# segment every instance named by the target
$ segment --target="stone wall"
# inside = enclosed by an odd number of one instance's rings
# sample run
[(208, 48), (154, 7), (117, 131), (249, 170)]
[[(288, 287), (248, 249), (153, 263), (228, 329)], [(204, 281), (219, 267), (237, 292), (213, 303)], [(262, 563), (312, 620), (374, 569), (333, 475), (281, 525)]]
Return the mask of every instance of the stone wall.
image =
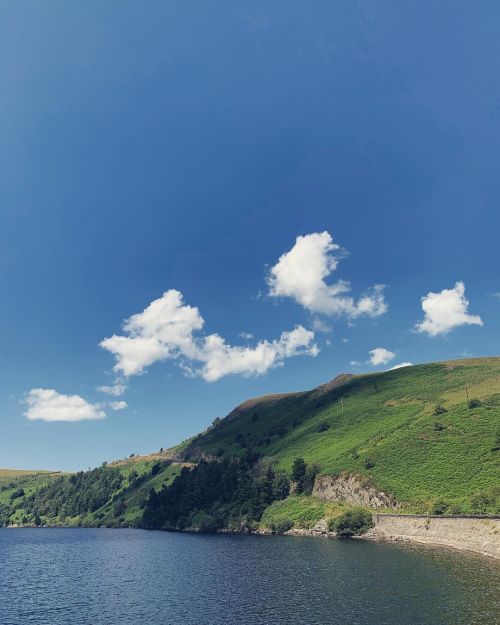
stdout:
[(442, 545), (459, 549), (473, 551), (488, 556), (500, 559), (500, 518), (424, 516), (374, 513), (373, 517), (375, 525), (372, 537), (382, 540), (396, 541), (401, 540), (429, 544)]

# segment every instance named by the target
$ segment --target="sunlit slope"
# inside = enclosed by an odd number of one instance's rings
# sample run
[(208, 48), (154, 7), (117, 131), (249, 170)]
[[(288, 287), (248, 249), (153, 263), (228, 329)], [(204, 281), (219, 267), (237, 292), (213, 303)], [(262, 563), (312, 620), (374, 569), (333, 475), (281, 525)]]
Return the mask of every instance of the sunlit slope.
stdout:
[(418, 503), (437, 496), (456, 501), (464, 500), (474, 494), (500, 486), (500, 454), (497, 437), (500, 433), (500, 358), (483, 358), (414, 366), (381, 373), (339, 377), (331, 383), (308, 392), (260, 398), (244, 403), (222, 421), (191, 441), (184, 453), (186, 458), (199, 456), (200, 451), (217, 455), (255, 453), (276, 458), (281, 467), (290, 469), (294, 458), (301, 456), (320, 465), (320, 474), (335, 474), (346, 471), (372, 476), (377, 486), (393, 494), (401, 501)]

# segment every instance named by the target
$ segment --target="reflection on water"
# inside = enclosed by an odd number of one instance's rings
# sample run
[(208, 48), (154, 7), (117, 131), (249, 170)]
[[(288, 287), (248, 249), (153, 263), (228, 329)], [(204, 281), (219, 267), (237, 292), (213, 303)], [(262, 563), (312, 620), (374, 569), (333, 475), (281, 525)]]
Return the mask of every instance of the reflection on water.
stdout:
[(223, 625), (335, 625), (498, 625), (500, 621), (500, 562), (462, 552), (420, 546), (376, 544), (362, 541), (341, 541), (306, 538), (236, 536), (221, 535), (208, 536), (134, 530), (87, 529), (0, 529), (0, 625), (136, 625)]

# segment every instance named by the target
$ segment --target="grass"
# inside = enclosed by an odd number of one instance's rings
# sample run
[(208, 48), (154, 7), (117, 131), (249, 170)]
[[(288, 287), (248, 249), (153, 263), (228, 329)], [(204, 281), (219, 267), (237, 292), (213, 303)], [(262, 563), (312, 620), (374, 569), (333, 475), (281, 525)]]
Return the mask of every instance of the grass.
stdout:
[(10, 497), (13, 492), (22, 488), (27, 496), (40, 488), (48, 484), (52, 480), (65, 474), (60, 472), (36, 471), (26, 471), (20, 470), (0, 469), (0, 505), (6, 504), (10, 501)]
[[(381, 373), (341, 377), (336, 381), (309, 391), (257, 398), (246, 402), (201, 434), (159, 454), (129, 458), (112, 464), (124, 476), (124, 483), (105, 505), (83, 519), (69, 519), (70, 523), (135, 524), (140, 520), (144, 502), (151, 488), (159, 491), (163, 484), (170, 484), (183, 466), (175, 463), (151, 476), (151, 468), (156, 461), (172, 454), (193, 462), (202, 455), (224, 456), (245, 455), (250, 451), (275, 459), (277, 467), (290, 472), (294, 458), (300, 457), (319, 466), (319, 473), (332, 475), (347, 472), (369, 477), (374, 486), (402, 502), (402, 511), (425, 512), (433, 502), (444, 500), (463, 513), (476, 512), (474, 501), (487, 499), (487, 512), (500, 512), (500, 451), (495, 443), (500, 427), (500, 358), (484, 358), (422, 365)], [(343, 506), (302, 496), (293, 496), (270, 505), (264, 514), (262, 524), (291, 520), (299, 527), (310, 527), (320, 519), (334, 516)], [(0, 469), (0, 506), (8, 503), (12, 493), (21, 487), (28, 495), (61, 474), (38, 471), (20, 471)], [(132, 470), (145, 477), (134, 485), (128, 483)], [(115, 515), (115, 505), (123, 501), (124, 509), (118, 520)], [(18, 509), (11, 521), (22, 518), (23, 509)], [(479, 399), (477, 407), (470, 408), (469, 399)]]
[(293, 522), (295, 528), (300, 528), (309, 529), (313, 527), (322, 519), (332, 519), (337, 517), (346, 510), (346, 506), (339, 503), (322, 501), (313, 497), (302, 495), (293, 495), (284, 500), (277, 501), (272, 504), (265, 510), (260, 523), (261, 528), (269, 528), (273, 526), (278, 526), (284, 522), (289, 520)]
[[(294, 458), (302, 457), (307, 461), (319, 464), (321, 474), (337, 474), (344, 471), (371, 476), (377, 487), (392, 494), (400, 501), (419, 509), (434, 498), (446, 498), (468, 511), (470, 497), (476, 493), (490, 490), (500, 485), (500, 452), (491, 450), (500, 424), (500, 358), (486, 358), (415, 366), (382, 373), (354, 376), (336, 388), (322, 387), (309, 392), (292, 394), (274, 401), (256, 400), (247, 408), (243, 406), (227, 417), (217, 429), (211, 429), (191, 442), (187, 453), (196, 454), (197, 450), (215, 454), (245, 454), (248, 448), (276, 459), (278, 466), (290, 471)], [(466, 398), (481, 399), (480, 407), (470, 409)], [(447, 411), (436, 417), (436, 405), (444, 406)], [(323, 422), (330, 426), (324, 431), (319, 431)]]

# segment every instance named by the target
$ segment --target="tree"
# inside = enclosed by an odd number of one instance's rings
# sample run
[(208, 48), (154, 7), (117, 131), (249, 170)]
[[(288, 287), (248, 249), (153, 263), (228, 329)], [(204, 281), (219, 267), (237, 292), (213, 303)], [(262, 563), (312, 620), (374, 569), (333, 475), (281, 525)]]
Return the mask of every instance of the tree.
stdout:
[(117, 518), (123, 515), (125, 511), (126, 507), (126, 505), (124, 501), (123, 500), (119, 500), (114, 504), (113, 509), (113, 513), (116, 518)]
[(161, 468), (161, 464), (160, 462), (156, 462), (152, 467), (151, 470), (151, 474), (152, 476), (156, 475), (160, 472)]
[(294, 460), (292, 470), (292, 480), (300, 484), (302, 480), (305, 475), (307, 466), (305, 460), (300, 457)]

